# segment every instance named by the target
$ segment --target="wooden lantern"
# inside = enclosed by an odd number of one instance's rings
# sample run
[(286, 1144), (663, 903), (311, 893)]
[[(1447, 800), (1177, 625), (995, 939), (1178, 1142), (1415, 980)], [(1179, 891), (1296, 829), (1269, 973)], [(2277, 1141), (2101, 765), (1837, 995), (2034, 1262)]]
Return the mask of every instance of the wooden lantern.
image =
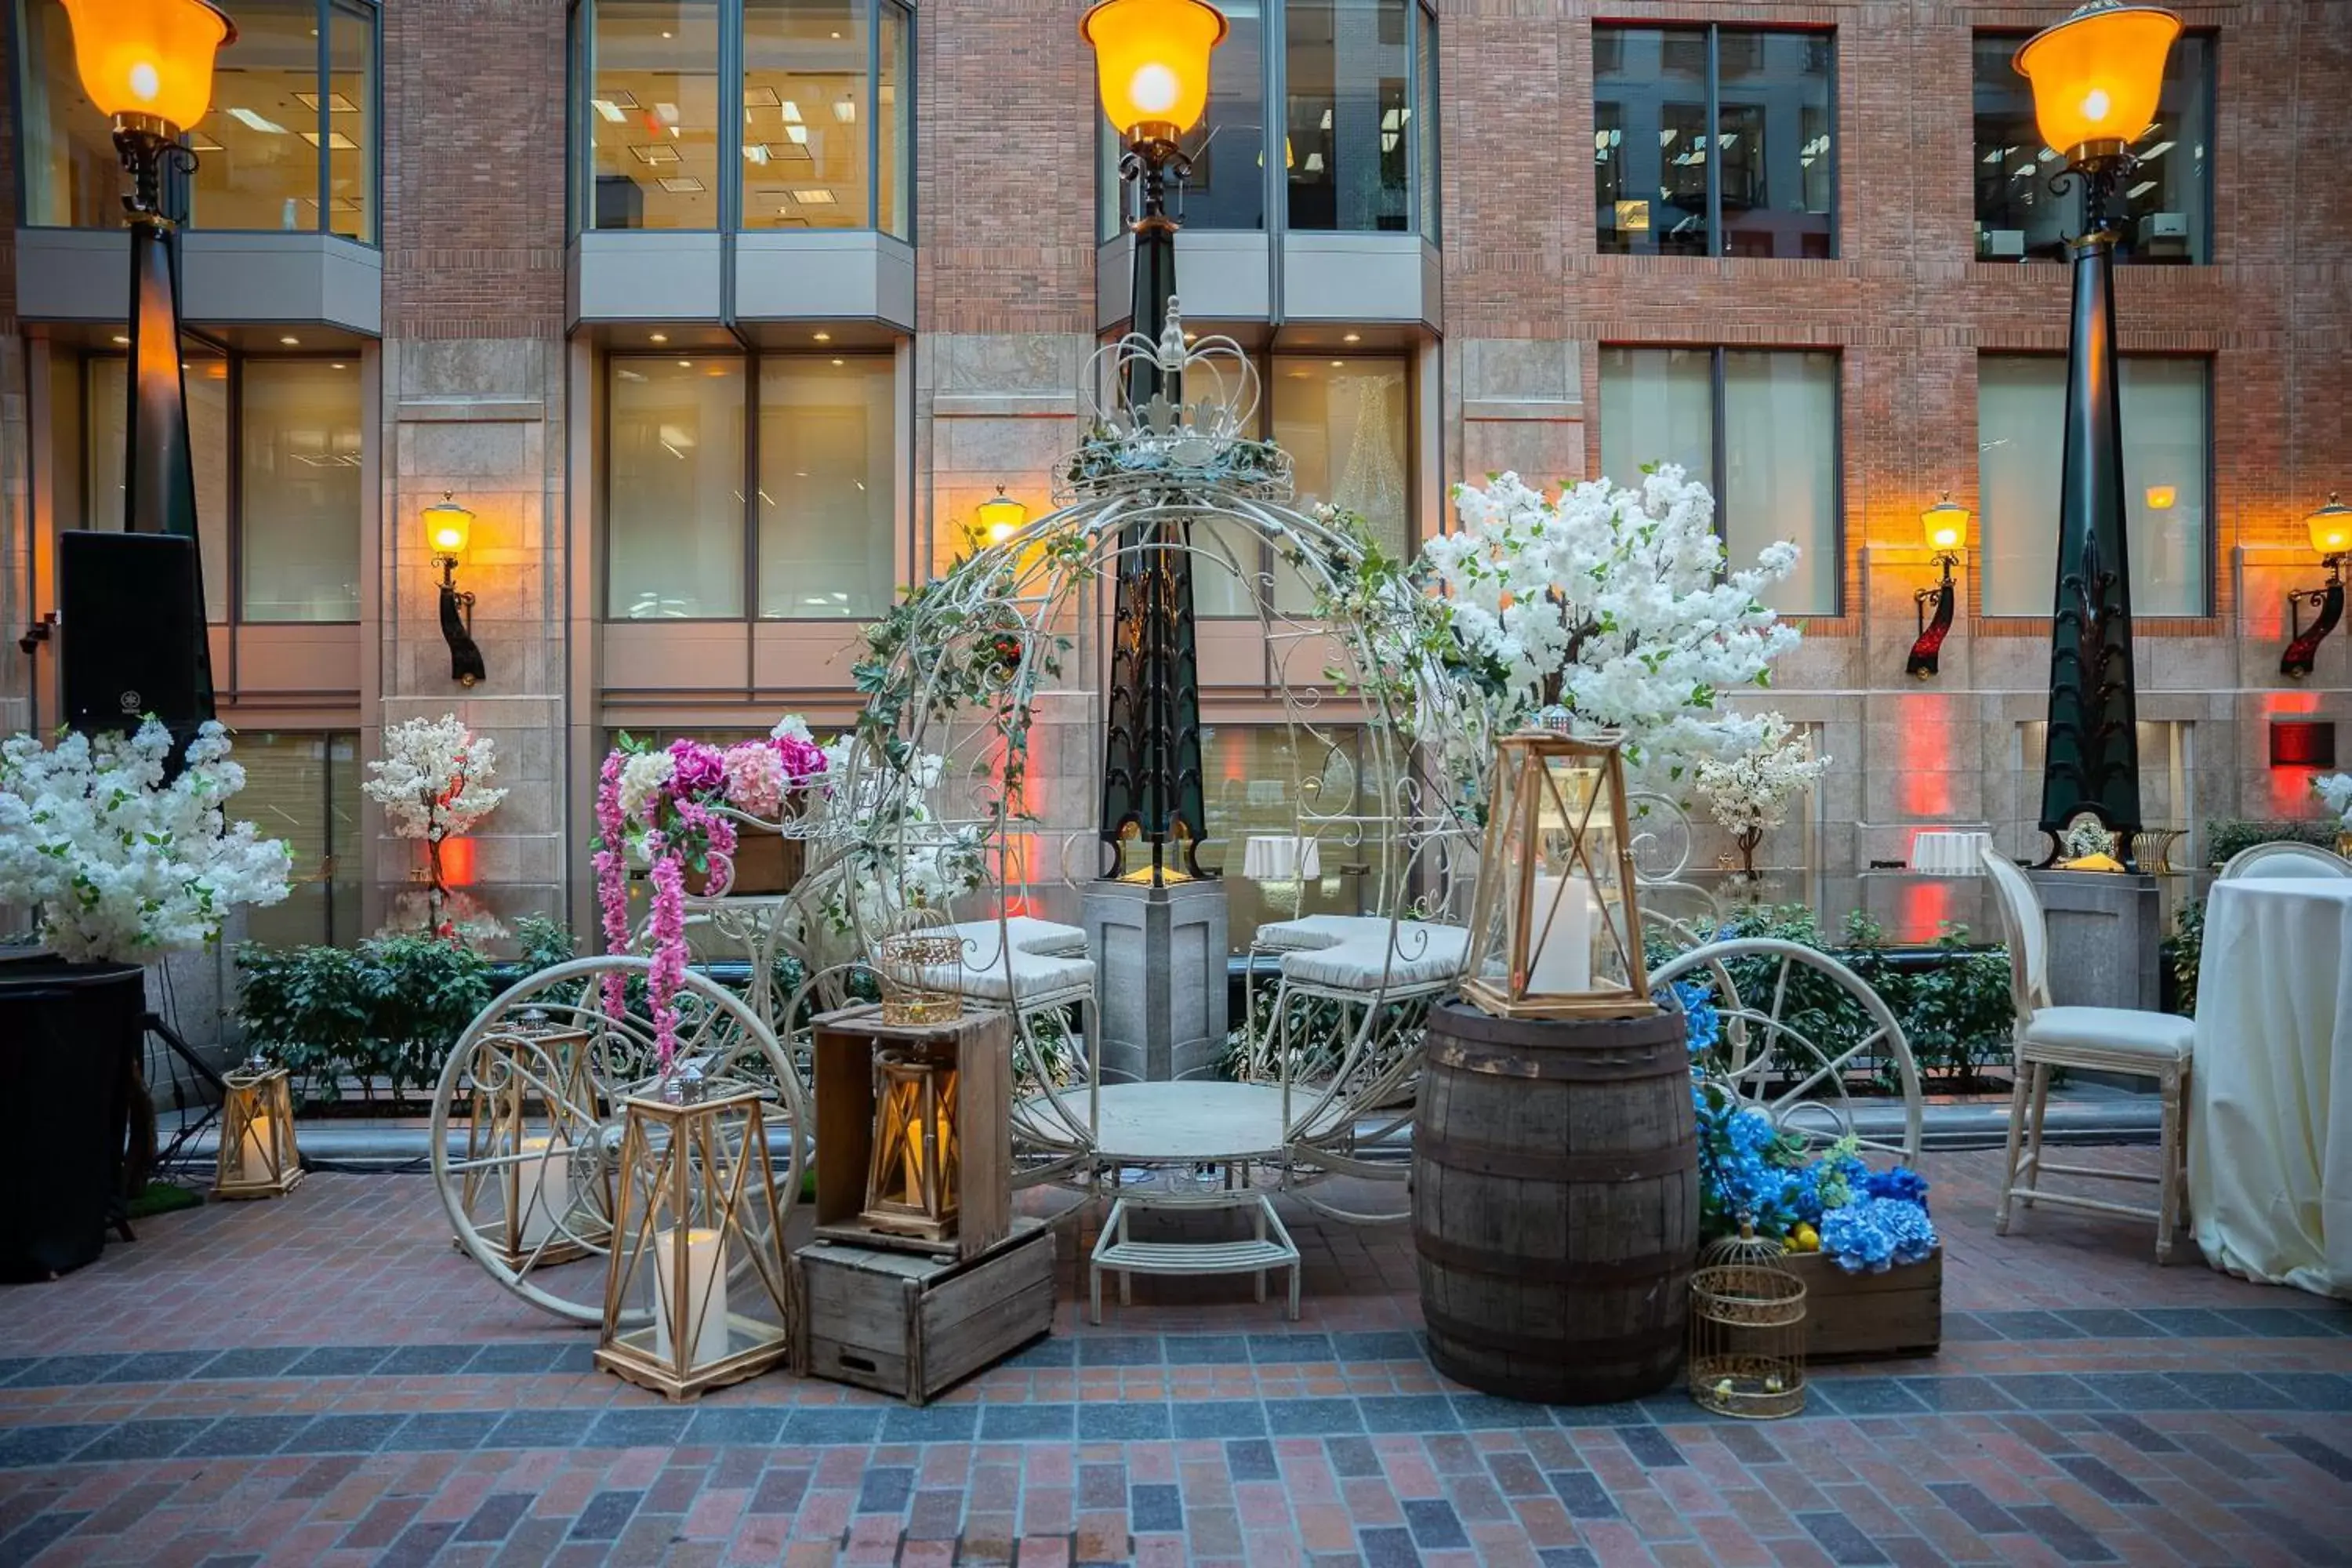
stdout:
[(265, 1068), (257, 1058), (242, 1069), (226, 1073), (214, 1194), (223, 1199), (274, 1198), (290, 1192), (304, 1177), (295, 1141), (288, 1072), (282, 1068)]
[(1003, 1240), (1011, 1232), (1011, 1021), (1003, 1012), (965, 1013), (940, 1024), (900, 1025), (869, 1004), (817, 1017), (814, 1036), (816, 1111), (816, 1236), (824, 1240), (969, 1260)]
[(952, 1052), (940, 1053), (934, 1041), (912, 1047), (878, 1052), (875, 1058), (875, 1123), (862, 1223), (872, 1228), (939, 1241), (953, 1236), (959, 1200), (958, 1074)]
[[(609, 1238), (612, 1194), (598, 1178), (587, 1175), (574, 1156), (601, 1122), (606, 1105), (595, 1077), (591, 1036), (585, 1031), (556, 1026), (535, 1008), (520, 1019), (478, 1038), (469, 1065), (463, 1205), (479, 1232), (510, 1269), (557, 1265), (588, 1256)], [(485, 1187), (497, 1188), (495, 1205), (486, 1202)]]
[(700, 1100), (685, 1103), (634, 1097), (625, 1099), (618, 1199), (596, 1363), (617, 1376), (679, 1401), (751, 1377), (787, 1359), (791, 1349), (789, 1292), (762, 1094), (753, 1086), (721, 1082), (709, 1087)]
[(1578, 737), (1548, 730), (1520, 732), (1502, 739), (1486, 795), (1488, 810), (1463, 992), (1468, 1001), (1491, 1016), (1515, 1020), (1639, 1016), (1653, 1010), (1641, 949), (1620, 742), (1616, 737)]

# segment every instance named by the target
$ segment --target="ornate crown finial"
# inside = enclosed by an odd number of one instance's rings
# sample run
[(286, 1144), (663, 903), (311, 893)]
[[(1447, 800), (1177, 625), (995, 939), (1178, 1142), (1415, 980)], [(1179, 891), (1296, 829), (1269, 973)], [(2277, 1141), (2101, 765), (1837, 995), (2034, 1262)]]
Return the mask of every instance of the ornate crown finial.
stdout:
[[(1121, 489), (1165, 491), (1180, 488), (1207, 492), (1214, 487), (1263, 499), (1286, 500), (1291, 493), (1290, 460), (1275, 444), (1253, 437), (1260, 395), (1258, 373), (1247, 354), (1228, 336), (1187, 339), (1179, 300), (1171, 294), (1158, 338), (1132, 331), (1092, 355), (1080, 394), (1089, 429), (1066, 470), (1063, 492), (1073, 496)], [(1156, 388), (1139, 402), (1133, 388), (1139, 384)], [(1132, 374), (1147, 364), (1155, 374), (1145, 377)]]

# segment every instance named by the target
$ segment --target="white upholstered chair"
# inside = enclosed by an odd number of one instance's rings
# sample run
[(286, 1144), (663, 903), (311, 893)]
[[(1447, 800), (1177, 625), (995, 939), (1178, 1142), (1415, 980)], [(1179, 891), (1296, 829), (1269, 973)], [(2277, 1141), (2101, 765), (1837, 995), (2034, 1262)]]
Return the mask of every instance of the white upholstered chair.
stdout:
[(2250, 877), (2273, 878), (2352, 878), (2352, 861), (2316, 845), (2292, 841), (2256, 844), (2234, 855), (2218, 875), (2218, 879), (2233, 879)]
[[(2006, 1159), (1996, 1207), (1996, 1233), (2008, 1233), (2013, 1201), (2030, 1207), (2038, 1203), (2154, 1219), (2158, 1222), (2157, 1256), (2159, 1263), (2168, 1258), (2176, 1231), (2185, 1220), (2185, 1105), (2194, 1033), (2193, 1020), (2170, 1015), (2120, 1008), (2053, 1005), (2048, 986), (2049, 945), (2043, 911), (2031, 882), (2016, 865), (1988, 847), (1979, 855), (1996, 890), (2011, 956), (2014, 1008), (2013, 1097)], [(2043, 1122), (2050, 1073), (2054, 1067), (2153, 1078), (2161, 1098), (2159, 1174), (2153, 1176), (2044, 1163)], [(2044, 1174), (2158, 1183), (2161, 1195), (2155, 1209), (2081, 1195), (2043, 1192), (2040, 1181)]]

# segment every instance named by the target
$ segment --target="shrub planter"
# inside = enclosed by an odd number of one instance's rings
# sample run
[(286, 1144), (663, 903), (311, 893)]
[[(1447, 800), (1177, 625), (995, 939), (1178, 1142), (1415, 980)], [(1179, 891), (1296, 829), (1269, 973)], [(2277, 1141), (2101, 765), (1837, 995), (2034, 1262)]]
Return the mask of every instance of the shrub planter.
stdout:
[(1807, 1358), (1813, 1362), (1865, 1357), (1935, 1354), (1939, 1348), (1943, 1255), (1940, 1245), (1924, 1260), (1875, 1273), (1850, 1273), (1824, 1253), (1790, 1254), (1782, 1260), (1806, 1287)]
[(145, 1014), (144, 970), (133, 964), (74, 964), (45, 953), (0, 961), (0, 1104), (10, 1106), (14, 1121), (10, 1158), (0, 1163), (0, 1280), (17, 1282), (52, 1279), (94, 1261), (100, 1254), (120, 1173), (125, 1110)]

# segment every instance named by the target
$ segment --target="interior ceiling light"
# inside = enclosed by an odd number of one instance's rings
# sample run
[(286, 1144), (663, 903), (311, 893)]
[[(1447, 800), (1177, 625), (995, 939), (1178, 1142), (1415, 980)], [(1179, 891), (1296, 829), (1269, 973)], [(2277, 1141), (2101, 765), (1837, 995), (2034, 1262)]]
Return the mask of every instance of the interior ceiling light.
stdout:
[(664, 143), (631, 144), (629, 152), (641, 162), (648, 165), (675, 164), (682, 162), (680, 155), (675, 148)]
[(789, 142), (795, 146), (805, 146), (809, 133), (805, 125), (795, 123), (788, 123), (785, 127), (786, 135)]
[(1353, 344), (1361, 342), (1361, 334), (1358, 332), (1349, 332), (1343, 335), (1343, 342)]
[(831, 341), (831, 334), (827, 331), (820, 331), (813, 333), (814, 341), (820, 342), (826, 342)]
[(857, 115), (856, 106), (853, 99), (845, 94), (833, 104), (833, 113), (837, 121), (846, 124), (856, 122)]
[(792, 194), (795, 201), (803, 205), (835, 205), (836, 198), (834, 192), (826, 188), (795, 189)]
[(833, 366), (839, 367), (845, 365), (845, 360), (838, 358), (835, 358), (830, 362)]
[(781, 112), (782, 120), (787, 123), (797, 124), (802, 122), (803, 116), (795, 100), (786, 100), (781, 103)]
[(1324, 169), (1324, 160), (1320, 152), (1309, 152), (1304, 163), (1304, 169), (1309, 173), (1318, 173)]
[(2149, 162), (2160, 157), (2172, 149), (2176, 143), (2168, 140), (2156, 143), (2137, 155), (2142, 163)]
[(657, 344), (666, 343), (668, 340), (667, 334), (658, 331), (649, 333), (649, 341)]
[(286, 346), (299, 346), (299, 337), (289, 334), (280, 336), (279, 341), (280, 344)]
[[(331, 150), (356, 150), (359, 145), (341, 131), (332, 131), (328, 133), (325, 145)], [(299, 132), (301, 139), (315, 148), (321, 144), (320, 133), (311, 131)]]
[(112, 343), (119, 346), (128, 346), (131, 341), (127, 335), (120, 334), (114, 334), (111, 338)]
[(771, 153), (764, 143), (748, 142), (744, 145), (743, 152), (746, 160), (757, 165), (764, 165), (770, 162)]
[(2151, 180), (2141, 182), (2131, 187), (2126, 194), (2126, 199), (2136, 200), (2147, 193), (2158, 188), (2158, 182)]
[(698, 194), (707, 189), (698, 179), (690, 175), (661, 178), (658, 183), (667, 193), (680, 195)]
[(610, 100), (624, 110), (635, 110), (642, 106), (631, 91), (625, 89), (613, 89), (608, 95)]
[(199, 131), (191, 132), (189, 144), (193, 150), (200, 153), (224, 151), (223, 145)]
[(592, 100), (593, 106), (604, 120), (614, 122), (623, 122), (626, 115), (621, 106), (612, 100), (599, 98)]
[(746, 87), (743, 100), (747, 108), (775, 108), (780, 106), (782, 100), (776, 89), (772, 87)]
[(256, 131), (269, 134), (285, 134), (285, 128), (253, 110), (239, 107), (232, 107), (226, 111), (230, 117)]
[[(330, 92), (327, 96), (328, 110), (331, 113), (357, 112), (357, 106), (341, 92)], [(298, 102), (307, 109), (316, 111), (320, 104), (318, 93), (307, 91), (298, 91), (294, 95)]]
[(1322, 113), (1318, 127), (1321, 131), (1328, 132), (1332, 130), (1334, 121), (1333, 110), (1327, 107)]
[(655, 106), (655, 115), (666, 126), (676, 126), (680, 121), (682, 115), (677, 104), (667, 102), (657, 102)]

